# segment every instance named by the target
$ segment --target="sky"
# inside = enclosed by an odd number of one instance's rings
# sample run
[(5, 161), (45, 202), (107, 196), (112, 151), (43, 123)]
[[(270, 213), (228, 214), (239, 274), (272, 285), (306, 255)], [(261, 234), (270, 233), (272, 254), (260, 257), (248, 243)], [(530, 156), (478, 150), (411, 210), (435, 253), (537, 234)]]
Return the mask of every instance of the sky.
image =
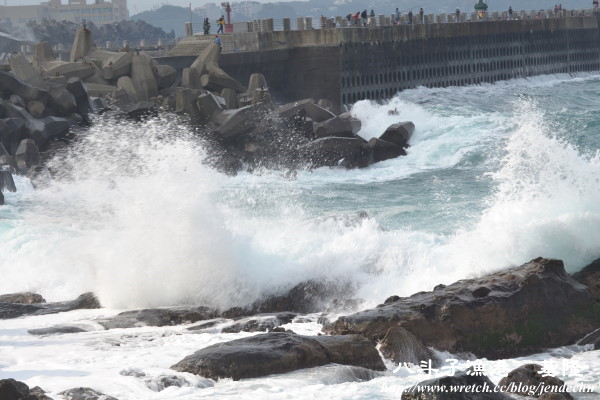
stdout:
[[(190, 0), (127, 0), (130, 15), (134, 15), (144, 11), (154, 9), (166, 4), (170, 5), (186, 7), (190, 6)], [(6, 5), (25, 5), (38, 4), (43, 0), (0, 0), (0, 6), (6, 1)], [(220, 4), (221, 0), (191, 0), (192, 7), (195, 8), (199, 7), (207, 3), (213, 3)], [(581, 8), (581, 0), (574, 1), (564, 0), (562, 2), (564, 8)], [(524, 0), (516, 1), (514, 2), (519, 4), (519, 9), (530, 9), (526, 4), (530, 1)], [(253, 0), (261, 3), (280, 2), (292, 1), (294, 0)], [(548, 8), (552, 8), (553, 4), (552, 0), (548, 0)], [(68, 0), (62, 0), (63, 4), (67, 4)], [(590, 0), (585, 4), (589, 3), (591, 8), (592, 0)], [(91, 3), (95, 0), (86, 0)], [(345, 0), (338, 0), (343, 3)], [(245, 1), (243, 0), (233, 0), (236, 1)], [(489, 0), (488, 3), (493, 1), (494, 0)], [(571, 5), (568, 3), (574, 3)]]

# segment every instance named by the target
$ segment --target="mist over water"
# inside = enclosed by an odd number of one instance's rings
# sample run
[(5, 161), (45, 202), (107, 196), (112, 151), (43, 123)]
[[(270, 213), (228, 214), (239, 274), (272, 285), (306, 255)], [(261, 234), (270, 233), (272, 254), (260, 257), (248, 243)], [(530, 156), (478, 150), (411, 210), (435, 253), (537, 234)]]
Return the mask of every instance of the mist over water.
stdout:
[[(123, 308), (149, 307), (187, 303), (224, 307), (247, 304), (265, 294), (288, 288), (309, 278), (351, 283), (367, 306), (377, 304), (392, 294), (407, 295), (445, 283), (526, 262), (538, 256), (561, 258), (571, 273), (600, 256), (600, 159), (596, 151), (600, 144), (600, 78), (588, 75), (580, 78), (546, 77), (461, 88), (408, 90), (384, 105), (361, 100), (352, 110), (364, 124), (360, 134), (367, 139), (380, 135), (392, 123), (411, 119), (417, 127), (406, 157), (390, 160), (359, 170), (321, 168), (312, 172), (301, 171), (292, 181), (275, 171), (256, 175), (243, 172), (232, 178), (208, 168), (203, 146), (188, 127), (167, 115), (141, 123), (101, 118), (71, 146), (52, 160), (49, 167), (59, 175), (48, 188), (33, 190), (26, 178), (17, 178), (18, 192), (5, 194), (8, 206), (0, 208), (0, 294), (33, 289), (51, 300), (70, 299), (86, 291), (95, 291), (105, 306)], [(367, 211), (368, 219), (358, 218), (357, 213)], [(396, 108), (400, 115), (387, 114)]]

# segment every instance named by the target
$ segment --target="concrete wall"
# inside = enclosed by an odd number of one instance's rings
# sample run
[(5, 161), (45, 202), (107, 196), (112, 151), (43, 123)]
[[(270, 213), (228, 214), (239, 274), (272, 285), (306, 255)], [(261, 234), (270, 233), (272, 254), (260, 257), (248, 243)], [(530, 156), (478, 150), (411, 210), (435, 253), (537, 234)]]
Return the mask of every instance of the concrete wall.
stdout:
[[(268, 32), (250, 32), (233, 35), (236, 52), (222, 55), (221, 64), (223, 69), (245, 85), (253, 72), (263, 72), (276, 99), (284, 101), (310, 97), (328, 99), (337, 105), (350, 104), (363, 99), (379, 100), (392, 97), (396, 92), (419, 86), (440, 87), (467, 85), (544, 74), (600, 71), (600, 14), (590, 16), (510, 21), (498, 21), (388, 26), (376, 28), (355, 28)], [(185, 60), (173, 57), (168, 63), (163, 57), (159, 62), (175, 66), (178, 70), (191, 64), (193, 57)]]

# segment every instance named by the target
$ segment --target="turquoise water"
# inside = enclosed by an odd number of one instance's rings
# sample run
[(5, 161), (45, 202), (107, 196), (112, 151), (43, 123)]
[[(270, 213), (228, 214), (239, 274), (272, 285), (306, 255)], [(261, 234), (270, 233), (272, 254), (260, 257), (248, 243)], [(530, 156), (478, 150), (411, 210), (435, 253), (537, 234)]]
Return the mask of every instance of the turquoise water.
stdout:
[[(99, 294), (104, 305), (126, 308), (194, 302), (224, 306), (247, 303), (262, 294), (312, 278), (352, 282), (365, 305), (378, 304), (391, 294), (407, 295), (445, 283), (526, 262), (538, 256), (562, 258), (568, 270), (574, 272), (600, 256), (600, 157), (600, 77), (592, 75), (573, 77), (562, 74), (473, 87), (438, 89), (420, 88), (403, 92), (387, 103), (358, 102), (351, 111), (364, 123), (360, 134), (367, 139), (379, 135), (392, 123), (410, 119), (417, 127), (406, 156), (359, 170), (321, 168), (313, 172), (300, 171), (294, 179), (272, 171), (227, 177), (205, 167), (203, 150), (186, 127), (166, 116), (143, 124), (99, 119), (71, 150), (51, 162), (50, 168), (70, 173), (45, 189), (33, 191), (25, 178), (18, 179), (19, 192), (5, 194), (8, 205), (0, 209), (0, 262), (3, 274), (0, 292), (35, 290), (52, 300), (71, 298), (89, 289)], [(370, 218), (358, 219), (358, 212), (366, 212)], [(396, 108), (400, 116), (387, 115)]]

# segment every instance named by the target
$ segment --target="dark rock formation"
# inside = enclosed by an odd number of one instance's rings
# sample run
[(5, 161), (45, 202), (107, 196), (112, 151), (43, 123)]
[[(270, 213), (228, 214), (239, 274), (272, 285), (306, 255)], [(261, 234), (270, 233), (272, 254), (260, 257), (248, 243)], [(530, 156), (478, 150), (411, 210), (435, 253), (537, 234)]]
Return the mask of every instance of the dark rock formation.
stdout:
[(371, 138), (368, 143), (367, 146), (370, 152), (369, 163), (375, 163), (399, 157), (400, 156), (406, 155), (406, 151), (401, 147), (393, 143), (383, 140), (375, 138)]
[(563, 393), (565, 383), (561, 379), (551, 376), (543, 376), (543, 366), (536, 364), (526, 364), (508, 373), (506, 377), (502, 378), (498, 384), (499, 386), (504, 388), (504, 392), (517, 394), (523, 396), (528, 396), (538, 398), (544, 394), (554, 393), (561, 394), (567, 400), (573, 400), (573, 397), (567, 393)]
[(275, 315), (263, 315), (265, 316), (258, 315), (248, 318), (244, 318), (237, 322), (229, 326), (223, 328), (221, 332), (226, 333), (253, 332), (265, 332), (284, 324), (290, 323), (297, 314), (293, 313), (279, 313)]
[(100, 303), (93, 293), (86, 293), (71, 301), (35, 304), (4, 303), (0, 302), (0, 319), (6, 319), (15, 318), (28, 315), (43, 315), (69, 311), (79, 309), (91, 309), (100, 308)]
[(10, 303), (29, 304), (33, 304), (46, 303), (45, 299), (41, 295), (34, 293), (28, 292), (19, 293), (9, 294), (0, 295), (0, 303)]
[(37, 387), (30, 389), (25, 383), (11, 379), (2, 379), (0, 382), (0, 400), (53, 400), (44, 394), (45, 393), (41, 388)]
[[(324, 328), (325, 332), (336, 334), (360, 334), (375, 341), (382, 339), (391, 327), (400, 326), (414, 334), (426, 346), (457, 353), (470, 352), (479, 357), (486, 357), (491, 359), (515, 357), (534, 353), (546, 348), (571, 344), (600, 326), (600, 306), (594, 299), (588, 288), (576, 281), (565, 272), (562, 260), (538, 258), (522, 266), (487, 275), (476, 279), (463, 280), (431, 292), (422, 292), (373, 309), (342, 317), (331, 325)], [(482, 286), (491, 290), (483, 297)]]
[(415, 129), (414, 123), (410, 122), (399, 122), (401, 123), (394, 124), (387, 128), (385, 132), (378, 139), (392, 143), (402, 148), (406, 147)]
[(593, 346), (595, 350), (600, 350), (600, 329), (597, 330), (589, 334), (582, 339), (577, 344), (582, 346), (591, 345)]
[(596, 299), (596, 300), (600, 302), (600, 259), (597, 259), (577, 273), (573, 274), (573, 278), (582, 283), (588, 286), (590, 290)]
[(298, 149), (300, 159), (314, 168), (325, 166), (344, 166), (353, 167), (361, 165), (366, 165), (368, 161), (368, 153), (363, 149), (361, 140), (356, 138), (340, 137), (324, 137), (300, 146)]
[(423, 345), (412, 333), (401, 327), (391, 327), (381, 342), (380, 351), (383, 356), (396, 364), (407, 363), (411, 363), (415, 365), (420, 365), (421, 361), (432, 361), (432, 366), (436, 367), (440, 364), (432, 352)]
[[(510, 397), (501, 393), (494, 393), (495, 385), (485, 376), (480, 376), (474, 373), (472, 369), (468, 369), (470, 370), (457, 372), (454, 376), (447, 376), (421, 382), (415, 387), (404, 391), (401, 398), (403, 400), (510, 400)], [(463, 392), (456, 392), (457, 388), (461, 388)]]
[(64, 391), (58, 394), (63, 396), (65, 400), (118, 400), (111, 396), (98, 392), (93, 389), (89, 388), (79, 387), (81, 388), (75, 388)]
[(385, 370), (385, 366), (374, 347), (371, 343), (358, 335), (330, 337), (325, 336), (317, 337), (302, 336), (289, 333), (267, 333), (251, 337), (240, 339), (207, 347), (187, 357), (171, 368), (181, 372), (188, 372), (213, 379), (230, 378), (237, 380), (288, 372), (303, 368), (309, 368), (334, 363), (357, 366), (377, 370)]
[(183, 307), (177, 307), (175, 308), (153, 309), (147, 309), (123, 312), (114, 317), (94, 321), (102, 325), (105, 329), (126, 328), (145, 326), (169, 326), (195, 322), (214, 318), (216, 316), (214, 311), (212, 311), (206, 307), (187, 308)]
[(15, 160), (17, 164), (18, 169), (20, 173), (25, 174), (29, 168), (34, 167), (40, 164), (40, 154), (37, 146), (35, 142), (31, 139), (24, 139), (19, 146), (15, 154)]

